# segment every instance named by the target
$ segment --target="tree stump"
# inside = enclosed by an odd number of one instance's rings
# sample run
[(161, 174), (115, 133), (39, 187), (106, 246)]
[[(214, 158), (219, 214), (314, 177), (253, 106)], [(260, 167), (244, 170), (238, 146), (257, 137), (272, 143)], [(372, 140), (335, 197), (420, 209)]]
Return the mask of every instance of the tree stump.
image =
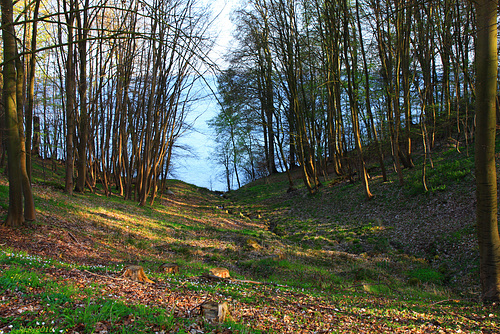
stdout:
[(277, 261), (285, 260), (286, 258), (286, 254), (282, 251), (280, 250), (275, 253), (274, 259)]
[(125, 267), (123, 272), (122, 277), (138, 282), (155, 283), (155, 282), (149, 279), (145, 274), (142, 266), (132, 265), (131, 266)]
[(174, 263), (163, 263), (159, 268), (160, 271), (169, 274), (178, 274), (180, 271), (180, 269), (178, 265)]
[(218, 322), (220, 323), (225, 321), (230, 315), (230, 314), (227, 302), (219, 303), (212, 301), (207, 301), (200, 306), (202, 315), (206, 320), (214, 322)]
[(211, 278), (219, 278), (226, 279), (230, 278), (230, 275), (228, 269), (219, 267), (217, 268), (210, 269), (210, 271), (205, 275)]
[(247, 249), (258, 251), (262, 249), (262, 246), (254, 239), (250, 238), (246, 240), (246, 245), (245, 245)]

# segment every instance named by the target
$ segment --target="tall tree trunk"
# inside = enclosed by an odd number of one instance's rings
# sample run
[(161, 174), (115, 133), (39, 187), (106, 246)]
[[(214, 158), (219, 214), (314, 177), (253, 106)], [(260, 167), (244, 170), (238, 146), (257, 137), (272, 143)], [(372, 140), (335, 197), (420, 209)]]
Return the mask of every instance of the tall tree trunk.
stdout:
[(87, 101), (87, 39), (89, 24), (88, 12), (89, 0), (86, 0), (83, 9), (83, 20), (80, 13), (76, 15), (78, 30), (78, 46), (80, 65), (80, 73), (78, 89), (80, 105), (80, 113), (78, 125), (78, 140), (77, 147), (78, 151), (77, 168), (78, 173), (75, 186), (75, 192), (84, 192), (87, 174), (87, 148), (89, 132), (89, 121)]
[(22, 196), (23, 196), (20, 164), (21, 146), (21, 142), (19, 134), (18, 122), (16, 88), (16, 81), (17, 83), (15, 62), (16, 54), (16, 46), (15, 35), (13, 27), (13, 5), (11, 0), (1, 0), (3, 49), (4, 56), (3, 75), (4, 84), (3, 91), (3, 97), (7, 143), (9, 188), (9, 205), (8, 212), (5, 224), (10, 227), (18, 227), (24, 222)]
[[(41, 140), (40, 133), (41, 135), (40, 120), (40, 116), (33, 116), (33, 130), (31, 155), (40, 156), (41, 156), (41, 152), (40, 148)], [(26, 146), (28, 147), (28, 143)]]
[(327, 116), (328, 156), (329, 160), (333, 162), (335, 172), (338, 176), (342, 174), (342, 166), (341, 161), (344, 154), (342, 112), (341, 104), (340, 67), (340, 31), (340, 4), (333, 1), (326, 1), (324, 5), (323, 11), (318, 12), (318, 16), (321, 18), (320, 23), (322, 27), (320, 31), (322, 35), (325, 57), (325, 75), (327, 95)]
[(23, 124), (24, 116), (25, 79), (24, 64), (21, 57), (18, 54), (16, 49), (16, 67), (17, 77), (16, 82), (17, 108), (18, 124), (17, 122), (20, 144), (20, 168), (22, 187), (24, 202), (24, 218), (28, 221), (35, 221), (35, 209), (32, 191), (31, 184), (27, 168), (27, 156), (25, 138), (25, 133)]
[(401, 56), (401, 69), (403, 92), (403, 99), (404, 103), (403, 106), (405, 118), (405, 126), (404, 139), (406, 143), (405, 150), (402, 161), (406, 168), (413, 168), (414, 166), (412, 155), (412, 148), (411, 129), (412, 121), (411, 110), (410, 87), (410, 65), (411, 61), (410, 52), (410, 37), (412, 22), (412, 6), (408, 6), (407, 3), (403, 3), (403, 6), (398, 10), (403, 12), (400, 25), (401, 25), (400, 32), (401, 36), (399, 38), (399, 45)]
[(484, 302), (500, 302), (500, 241), (497, 216), (497, 180), (495, 158), (496, 112), (497, 72), (498, 63), (497, 46), (497, 14), (498, 0), (476, 0), (476, 17), (477, 32), (476, 55), (477, 78), (476, 85), (476, 132), (475, 145), (476, 155), (475, 159), (477, 207), (476, 214), (476, 222), (480, 256), (480, 271), (482, 291), (482, 298)]
[[(363, 184), (366, 198), (369, 199), (374, 198), (370, 191), (369, 186), (368, 177), (362, 151), (361, 137), (358, 113), (357, 93), (358, 89), (354, 72), (357, 67), (357, 56), (351, 45), (351, 37), (349, 32), (352, 30), (354, 40), (356, 37), (356, 29), (350, 26), (349, 22), (350, 20), (350, 11), (348, 5), (347, 0), (344, 0), (343, 5), (344, 6), (343, 11), (344, 15), (343, 19), (344, 57), (348, 80), (347, 89), (351, 113), (353, 130), (354, 134), (355, 146), (358, 156), (360, 177), (361, 177)], [(352, 67), (349, 61), (350, 58), (352, 62)]]
[(66, 137), (66, 165), (65, 188), (65, 192), (72, 196), (73, 192), (74, 154), (74, 143), (75, 121), (75, 115), (76, 93), (75, 88), (76, 84), (74, 58), (73, 29), (75, 0), (70, 0), (69, 8), (68, 10), (66, 1), (64, 1), (68, 31), (67, 33), (68, 47), (66, 63), (66, 120), (67, 124)]
[(446, 121), (445, 129), (447, 137), (451, 138), (452, 136), (453, 121), (451, 117), (451, 100), (450, 77), (451, 68), (450, 63), (451, 54), (453, 49), (452, 46), (452, 18), (453, 12), (451, 0), (444, 0), (443, 9), (444, 17), (441, 30), (442, 35), (441, 40), (441, 60), (443, 64), (443, 80), (442, 88), (443, 104), (445, 109)]
[(276, 160), (275, 154), (273, 118), (274, 112), (274, 90), (272, 77), (273, 75), (273, 63), (270, 45), (270, 36), (269, 15), (267, 6), (264, 2), (256, 1), (254, 4), (259, 14), (259, 18), (262, 22), (262, 30), (256, 34), (258, 49), (257, 51), (258, 55), (259, 77), (258, 79), (262, 118), (264, 130), (263, 130), (265, 149), (266, 168), (270, 175), (277, 172), (275, 159)]
[[(371, 107), (370, 91), (369, 72), (367, 59), (365, 50), (364, 46), (363, 37), (359, 41), (361, 50), (363, 62), (364, 75), (365, 83), (365, 93), (366, 109), (368, 116), (375, 144), (384, 182), (388, 181), (387, 180), (387, 175), (385, 167), (383, 154), (376, 127)], [(359, 35), (362, 36), (362, 29), (359, 10), (359, 0), (356, 0), (356, 10), (357, 26), (359, 31)]]
[(264, 52), (265, 56), (265, 107), (266, 121), (268, 140), (268, 158), (267, 165), (269, 174), (277, 173), (275, 158), (274, 131), (273, 125), (274, 103), (274, 90), (272, 78), (272, 64), (271, 53), (269, 45), (268, 36), (268, 32), (269, 28), (266, 22), (266, 36)]
[[(373, 0), (373, 6), (376, 22), (376, 32), (379, 55), (382, 66), (382, 76), (385, 87), (384, 92), (385, 90), (387, 109), (387, 119), (389, 127), (392, 157), (394, 162), (395, 169), (398, 175), (400, 185), (404, 184), (402, 169), (400, 162), (399, 131), (400, 124), (399, 101), (399, 89), (400, 53), (397, 53), (396, 59), (394, 59), (393, 50), (388, 49), (390, 48), (392, 36), (390, 33), (391, 27), (387, 27), (387, 31), (382, 31), (382, 20), (381, 15), (382, 11), (380, 7), (380, 0)], [(387, 4), (387, 15), (389, 15), (391, 5)], [(394, 78), (394, 71), (396, 74), (396, 78)], [(391, 20), (387, 20), (389, 25)], [(398, 27), (398, 23), (396, 23), (396, 28)]]
[(32, 163), (31, 159), (33, 151), (32, 146), (32, 140), (33, 134), (32, 127), (33, 121), (34, 99), (35, 74), (36, 64), (36, 58), (37, 30), (38, 16), (40, 0), (35, 1), (35, 6), (33, 14), (33, 23), (31, 41), (31, 47), (28, 68), (28, 80), (27, 85), (28, 89), (27, 94), (26, 123), (26, 139), (25, 143), (26, 149), (26, 167), (29, 179), (31, 180)]
[[(402, 172), (401, 159), (402, 154), (400, 146), (401, 115), (400, 110), (400, 98), (401, 82), (400, 78), (402, 62), (402, 36), (403, 32), (402, 21), (402, 13), (404, 2), (401, 0), (395, 0), (395, 7), (396, 23), (395, 21), (396, 34), (395, 38), (396, 42), (395, 50), (396, 55), (395, 59), (389, 54), (389, 66), (391, 86), (392, 86), (390, 97), (392, 101), (392, 106), (389, 112), (392, 116), (392, 120), (391, 125), (393, 156), (400, 186), (404, 184), (404, 181)], [(387, 9), (391, 5), (387, 2)], [(395, 76), (391, 75), (394, 69)], [(389, 25), (387, 31), (391, 29)]]

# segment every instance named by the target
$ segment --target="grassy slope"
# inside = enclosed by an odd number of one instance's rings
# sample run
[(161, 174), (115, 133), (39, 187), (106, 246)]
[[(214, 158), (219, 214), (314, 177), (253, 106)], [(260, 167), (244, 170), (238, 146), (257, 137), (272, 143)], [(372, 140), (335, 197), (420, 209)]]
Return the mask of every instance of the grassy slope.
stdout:
[[(34, 169), (38, 221), (16, 232), (0, 227), (0, 332), (34, 333), (48, 330), (85, 333), (100, 332), (244, 333), (263, 332), (289, 333), (306, 332), (407, 332), (418, 333), (439, 332), (500, 332), (498, 308), (479, 306), (478, 258), (474, 234), (474, 194), (471, 157), (443, 145), (433, 157), (436, 168), (427, 170), (429, 192), (424, 193), (421, 184), (421, 166), (405, 173), (406, 185), (400, 188), (393, 174), (386, 183), (372, 169), (371, 190), (377, 196), (370, 202), (365, 201), (359, 182), (351, 184), (331, 178), (323, 180), (324, 186), (316, 196), (309, 196), (297, 178), (298, 192), (286, 194), (288, 186), (284, 174), (261, 180), (230, 193), (227, 200), (205, 190), (173, 180), (169, 186), (176, 196), (163, 197), (152, 206), (140, 207), (134, 202), (90, 193), (70, 197), (61, 192), (62, 166), (56, 172), (49, 170), (51, 164), (37, 164)], [(203, 322), (197, 306), (207, 299), (229, 302), (233, 318), (222, 325)], [(211, 267), (227, 267), (233, 277), (275, 284), (265, 285), (206, 281), (197, 277)], [(120, 270), (127, 264), (141, 264), (156, 284), (141, 284), (120, 279)], [(159, 264), (176, 261), (181, 267), (181, 275), (171, 276), (158, 272)], [(5, 178), (0, 180), (0, 211), (6, 215), (8, 192)], [(248, 238), (258, 242), (253, 247)]]

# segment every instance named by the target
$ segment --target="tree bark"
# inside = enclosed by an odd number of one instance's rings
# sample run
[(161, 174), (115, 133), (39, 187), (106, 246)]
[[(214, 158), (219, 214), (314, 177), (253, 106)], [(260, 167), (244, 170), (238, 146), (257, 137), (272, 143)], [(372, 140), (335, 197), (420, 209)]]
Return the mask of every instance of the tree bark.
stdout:
[(74, 0), (70, 0), (69, 9), (66, 8), (66, 0), (64, 3), (67, 17), (68, 37), (67, 35), (68, 45), (66, 68), (66, 120), (67, 124), (66, 141), (66, 165), (65, 188), (65, 192), (71, 196), (73, 193), (74, 153), (74, 144), (75, 120), (74, 105), (75, 107), (76, 93), (75, 88), (76, 84), (74, 60), (73, 28), (74, 16)]
[[(355, 148), (358, 156), (360, 177), (363, 183), (366, 198), (369, 200), (374, 196), (370, 193), (368, 178), (362, 150), (361, 135), (358, 112), (358, 88), (354, 72), (357, 67), (356, 51), (355, 53), (351, 44), (351, 37), (349, 32), (353, 30), (353, 39), (356, 39), (356, 29), (349, 24), (351, 14), (348, 5), (347, 0), (344, 0), (343, 4), (344, 8), (343, 27), (344, 49), (344, 58), (347, 74), (347, 91), (349, 99), (349, 103), (351, 112), (352, 122), (355, 144)], [(348, 62), (350, 58), (352, 63)]]
[(16, 77), (17, 75), (16, 84), (16, 104), (18, 121), (17, 124), (19, 134), (20, 146), (19, 165), (21, 177), (22, 188), (22, 192), (24, 200), (24, 218), (28, 221), (35, 221), (35, 209), (31, 185), (30, 179), (27, 167), (27, 163), (26, 140), (23, 122), (24, 118), (24, 99), (25, 95), (24, 86), (25, 79), (24, 64), (18, 54), (16, 48)]
[(497, 218), (497, 180), (495, 160), (496, 111), (497, 71), (498, 62), (497, 49), (497, 14), (498, 0), (477, 0), (476, 5), (476, 16), (477, 33), (476, 56), (477, 75), (476, 88), (476, 134), (475, 143), (476, 193), (477, 199), (476, 222), (480, 256), (480, 275), (482, 290), (482, 302), (500, 302), (500, 241)]
[(21, 140), (19, 135), (17, 107), (16, 84), (17, 84), (15, 60), (16, 58), (16, 48), (15, 33), (13, 27), (13, 4), (11, 0), (1, 0), (2, 20), (2, 24), (3, 28), (2, 33), (4, 52), (3, 78), (4, 82), (3, 93), (3, 97), (7, 143), (9, 190), (9, 205), (8, 212), (5, 224), (10, 227), (19, 227), (24, 222), (22, 196), (23, 196), (20, 164), (21, 146)]
[[(360, 45), (363, 63), (365, 86), (365, 93), (366, 109), (368, 116), (371, 129), (373, 136), (382, 173), (383, 181), (387, 183), (387, 175), (384, 162), (384, 158), (374, 119), (371, 107), (370, 91), (369, 72), (367, 59), (364, 44), (363, 37), (359, 41)], [(360, 17), (360, 11), (359, 0), (356, 0), (356, 12), (357, 26), (359, 31), (359, 35), (362, 36), (362, 27)]]
[(89, 26), (88, 10), (89, 4), (89, 0), (86, 0), (83, 9), (83, 14), (78, 13), (76, 16), (78, 31), (78, 47), (80, 66), (80, 74), (78, 88), (80, 107), (80, 112), (78, 124), (78, 138), (77, 149), (78, 153), (77, 166), (78, 173), (75, 186), (75, 191), (80, 193), (84, 192), (87, 174), (87, 148), (89, 132), (89, 119), (87, 101), (87, 39)]

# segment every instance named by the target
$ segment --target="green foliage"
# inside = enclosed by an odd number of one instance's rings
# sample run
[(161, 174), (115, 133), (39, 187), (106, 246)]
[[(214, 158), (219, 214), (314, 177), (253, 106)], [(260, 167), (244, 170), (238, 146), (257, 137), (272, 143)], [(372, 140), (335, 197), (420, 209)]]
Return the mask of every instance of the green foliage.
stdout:
[(388, 238), (382, 236), (380, 237), (371, 237), (367, 239), (367, 243), (373, 245), (373, 250), (376, 252), (386, 253), (390, 250), (390, 246)]
[(240, 265), (243, 270), (247, 271), (253, 276), (260, 279), (275, 282), (284, 281), (287, 286), (293, 287), (331, 291), (338, 288), (338, 284), (341, 284), (342, 280), (326, 267), (322, 267), (304, 263), (302, 261), (280, 260), (273, 258), (266, 258), (264, 259), (252, 260), (241, 262)]
[[(263, 331), (250, 328), (251, 327), (247, 324), (243, 324), (232, 321), (226, 321), (224, 325), (231, 329), (236, 333), (245, 334), (259, 334), (263, 333)], [(210, 329), (214, 327), (215, 326), (211, 326), (207, 325), (208, 329)]]
[(8, 209), (9, 197), (9, 190), (8, 186), (2, 185), (0, 185), (0, 207), (1, 207), (6, 210)]
[(357, 267), (357, 266), (351, 270), (350, 274), (355, 281), (359, 281), (372, 282), (379, 281), (380, 277), (380, 272), (371, 268), (363, 267)]
[[(444, 191), (450, 186), (461, 182), (468, 178), (472, 177), (472, 171), (474, 167), (474, 161), (473, 157), (469, 157), (457, 154), (456, 150), (450, 149), (438, 158), (434, 159), (434, 169), (427, 165), (426, 172), (426, 184), (429, 192), (432, 193), (440, 191)], [(423, 171), (420, 167), (408, 175), (405, 187), (409, 193), (414, 196), (425, 192), (422, 179)]]
[(35, 255), (31, 255), (24, 252), (17, 252), (9, 250), (0, 251), (0, 264), (28, 266), (38, 268), (45, 268), (53, 266), (60, 266), (64, 265), (52, 259), (48, 258), (42, 258)]
[[(4, 292), (8, 290), (17, 292), (30, 293), (40, 290), (32, 296), (38, 298), (46, 311), (41, 312), (51, 316), (45, 316), (34, 321), (26, 322), (23, 317), (7, 319), (12, 327), (11, 333), (38, 333), (59, 332), (59, 328), (71, 328), (79, 324), (85, 324), (85, 333), (91, 333), (98, 322), (104, 321), (111, 324), (111, 330), (118, 330), (128, 333), (134, 333), (148, 327), (152, 324), (170, 330), (175, 322), (173, 314), (165, 309), (140, 305), (134, 305), (130, 306), (120, 301), (99, 297), (95, 294), (100, 290), (98, 286), (91, 286), (77, 288), (73, 285), (67, 285), (55, 282), (35, 272), (24, 269), (21, 265), (11, 263), (11, 267), (0, 276), (0, 291)], [(131, 315), (135, 320), (124, 327), (124, 320), (130, 319)], [(50, 319), (59, 319), (56, 327)], [(87, 297), (81, 303), (80, 299), (82, 294)]]
[(229, 195), (231, 200), (236, 201), (239, 203), (246, 205), (255, 204), (280, 195), (286, 192), (288, 185), (287, 180), (282, 180), (284, 181), (279, 181), (270, 183), (254, 184), (244, 186), (236, 191), (231, 192)]
[(249, 270), (253, 276), (266, 279), (270, 277), (274, 273), (276, 269), (276, 261), (270, 259), (253, 260), (245, 261), (240, 263), (242, 269)]
[[(120, 330), (127, 333), (133, 333), (134, 331), (146, 328), (152, 324), (163, 327), (167, 330), (171, 329), (174, 323), (173, 315), (165, 309), (140, 305), (129, 306), (120, 301), (87, 298), (84, 303), (80, 303), (74, 308), (67, 308), (63, 309), (64, 325), (68, 327), (73, 327), (78, 324), (85, 324), (85, 331), (90, 334), (97, 323), (103, 321), (110, 323), (110, 330)], [(135, 321), (130, 321), (124, 326), (123, 320), (132, 318)]]
[(0, 291), (13, 290), (17, 290), (25, 292), (31, 289), (36, 288), (43, 286), (43, 284), (38, 275), (34, 272), (28, 271), (16, 266), (13, 266), (4, 272), (0, 278)]
[(425, 268), (417, 268), (409, 272), (408, 273), (409, 278), (412, 279), (416, 279), (421, 282), (424, 283), (442, 284), (444, 279), (444, 275), (440, 272), (433, 269), (424, 267)]
[(54, 180), (50, 180), (48, 181), (39, 181), (38, 184), (43, 185), (48, 187), (52, 187), (52, 188), (60, 190), (64, 190), (64, 185), (59, 182), (60, 181)]
[(168, 227), (179, 230), (188, 231), (193, 231), (198, 230), (201, 228), (198, 226), (189, 225), (178, 222), (172, 221), (168, 221), (170, 222), (160, 222), (161, 225), (167, 227)]
[(475, 235), (476, 231), (476, 227), (475, 223), (465, 227), (461, 229), (457, 230), (450, 234), (447, 238), (449, 242), (460, 242), (464, 237), (468, 236)]

